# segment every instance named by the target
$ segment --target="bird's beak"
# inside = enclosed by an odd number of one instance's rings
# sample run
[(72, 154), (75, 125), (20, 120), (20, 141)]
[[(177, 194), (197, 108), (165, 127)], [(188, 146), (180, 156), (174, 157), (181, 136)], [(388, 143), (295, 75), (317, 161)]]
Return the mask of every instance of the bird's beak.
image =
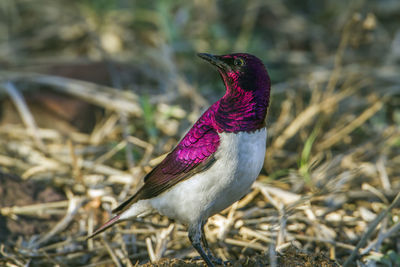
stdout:
[(226, 71), (227, 71), (231, 68), (230, 67), (228, 64), (221, 60), (219, 56), (217, 56), (205, 53), (198, 53), (197, 55), (201, 58), (207, 61), (216, 66), (220, 69)]

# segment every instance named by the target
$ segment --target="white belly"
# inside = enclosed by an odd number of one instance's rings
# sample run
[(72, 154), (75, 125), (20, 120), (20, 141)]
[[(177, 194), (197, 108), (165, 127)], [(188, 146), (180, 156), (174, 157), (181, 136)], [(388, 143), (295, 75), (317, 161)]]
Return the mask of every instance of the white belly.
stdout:
[(258, 176), (263, 165), (265, 154), (267, 132), (265, 128), (250, 133), (220, 133), (220, 145), (215, 155), (216, 162), (207, 170), (177, 184), (171, 189), (154, 198), (148, 200), (153, 208), (162, 214), (186, 224), (206, 219), (216, 213), (226, 208), (246, 194), (249, 190), (252, 184)]

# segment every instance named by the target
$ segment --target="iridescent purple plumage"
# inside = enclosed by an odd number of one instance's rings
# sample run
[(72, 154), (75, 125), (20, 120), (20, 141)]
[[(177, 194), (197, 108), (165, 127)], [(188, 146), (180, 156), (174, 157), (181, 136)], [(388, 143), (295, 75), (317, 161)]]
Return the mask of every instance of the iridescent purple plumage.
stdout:
[(144, 179), (145, 185), (133, 196), (124, 202), (113, 211), (119, 213), (123, 211), (132, 203), (142, 199), (147, 199), (158, 195), (172, 186), (196, 173), (204, 170), (212, 164), (214, 159), (213, 156), (219, 146), (220, 140), (219, 136), (214, 126), (215, 108), (216, 103), (206, 111), (199, 119), (172, 152), (169, 153), (164, 160), (151, 171)]
[(226, 62), (226, 66), (232, 66), (236, 59), (244, 60), (245, 64), (239, 68), (230, 67), (225, 69), (217, 68), (226, 86), (226, 92), (224, 96), (207, 110), (203, 114), (172, 152), (168, 154), (166, 158), (147, 175), (144, 180), (145, 184), (137, 193), (113, 211), (119, 213), (125, 210), (130, 204), (142, 199), (148, 199), (156, 196), (183, 180), (198, 172), (205, 171), (214, 161), (213, 155), (217, 151), (220, 141), (218, 133), (225, 132), (231, 132), (235, 133), (243, 131), (252, 132), (265, 126), (265, 118), (268, 108), (270, 92), (270, 82), (268, 74), (262, 62), (252, 55), (241, 53), (215, 57)]
[(268, 74), (262, 62), (257, 58), (248, 54), (233, 54), (220, 57), (227, 60), (240, 58), (246, 60), (246, 65), (239, 69), (235, 69), (225, 72), (219, 69), (221, 75), (227, 89), (225, 94), (219, 101), (218, 109), (215, 114), (216, 128), (218, 132), (229, 132), (252, 131), (259, 129), (265, 125), (265, 118), (268, 108), (270, 92), (270, 82)]
[(202, 115), (180, 142), (144, 179), (144, 184), (139, 191), (121, 204), (113, 212), (118, 214), (93, 233), (90, 237), (94, 236), (110, 227), (118, 221), (144, 215), (151, 211), (156, 210), (162, 214), (188, 224), (189, 239), (194, 247), (209, 266), (214, 266), (211, 260), (212, 256), (205, 253), (201, 243), (207, 249), (203, 227), (209, 217), (227, 207), (244, 195), (259, 174), (264, 160), (266, 139), (265, 119), (269, 103), (270, 89), (270, 80), (267, 72), (262, 62), (254, 56), (247, 54), (235, 54), (220, 56), (216, 56), (208, 54), (199, 54), (199, 56), (217, 67), (226, 87), (226, 92), (224, 96), (207, 110)]

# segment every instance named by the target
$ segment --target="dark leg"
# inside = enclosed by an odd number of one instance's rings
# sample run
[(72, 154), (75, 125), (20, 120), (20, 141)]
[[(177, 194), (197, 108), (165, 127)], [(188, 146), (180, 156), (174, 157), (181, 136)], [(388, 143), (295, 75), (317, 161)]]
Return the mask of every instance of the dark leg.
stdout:
[(209, 258), (202, 247), (201, 242), (203, 240), (202, 233), (202, 228), (200, 224), (196, 225), (191, 225), (189, 226), (189, 230), (188, 232), (189, 238), (193, 246), (197, 251), (209, 267), (214, 267), (214, 265)]
[(208, 245), (208, 244), (204, 230), (204, 227), (207, 221), (206, 221), (202, 223), (201, 230), (201, 240), (204, 248), (206, 249), (208, 257), (212, 260), (211, 261), (215, 263), (220, 265), (223, 264), (223, 260), (214, 256)]
[(204, 226), (206, 223), (207, 222), (203, 222), (201, 228), (201, 239), (203, 247), (206, 249), (207, 253), (207, 255), (212, 257), (212, 253), (208, 245), (208, 244), (204, 230)]

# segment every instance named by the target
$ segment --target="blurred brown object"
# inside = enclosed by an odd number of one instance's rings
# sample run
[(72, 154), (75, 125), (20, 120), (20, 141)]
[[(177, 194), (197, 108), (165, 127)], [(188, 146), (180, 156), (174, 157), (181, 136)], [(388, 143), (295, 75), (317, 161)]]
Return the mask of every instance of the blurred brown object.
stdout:
[[(95, 125), (96, 113), (101, 112), (100, 108), (94, 106), (80, 99), (74, 98), (70, 96), (61, 94), (50, 90), (38, 90), (30, 92), (24, 94), (25, 99), (30, 110), (38, 126), (42, 128), (51, 128), (56, 129), (64, 133), (75, 132), (90, 132)], [(23, 123), (13, 103), (12, 103), (9, 98), (0, 101), (0, 125)]]

